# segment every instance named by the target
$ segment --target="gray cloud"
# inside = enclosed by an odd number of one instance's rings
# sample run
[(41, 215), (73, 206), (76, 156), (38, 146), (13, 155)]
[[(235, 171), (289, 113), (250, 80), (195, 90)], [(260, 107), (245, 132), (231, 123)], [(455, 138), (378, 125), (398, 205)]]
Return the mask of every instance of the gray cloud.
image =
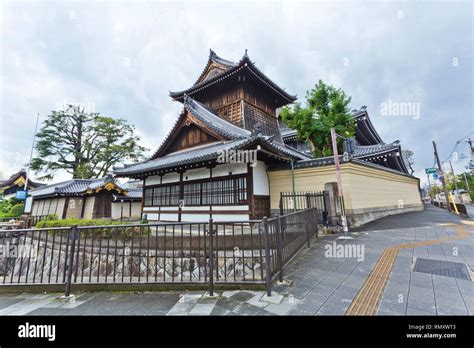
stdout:
[[(334, 3), (285, 1), (272, 3), (200, 3), (194, 2), (164, 3), (160, 2), (56, 3), (8, 3), (3, 5), (2, 49), (2, 78), (0, 168), (6, 175), (17, 170), (27, 161), (36, 112), (40, 112), (43, 120), (52, 109), (65, 102), (81, 102), (92, 106), (102, 114), (124, 118), (136, 125), (146, 147), (156, 149), (180, 112), (180, 104), (168, 98), (168, 90), (181, 90), (193, 83), (205, 65), (209, 47), (227, 59), (238, 60), (247, 48), (250, 56), (265, 73), (291, 93), (296, 93), (303, 102), (305, 93), (320, 79), (342, 88), (353, 97), (354, 109), (366, 104), (377, 129), (386, 142), (400, 138), (403, 147), (415, 151), (416, 174), (424, 180), (423, 168), (433, 165), (431, 141), (437, 140), (443, 159), (449, 154), (455, 142), (473, 130), (472, 45), (472, 2), (338, 2)], [(406, 116), (381, 116), (380, 105), (388, 101), (420, 103), (421, 116), (416, 120)], [(466, 161), (454, 165), (458, 172), (465, 165)], [(459, 66), (453, 67), (453, 58), (458, 58)], [(467, 146), (460, 144), (459, 149), (467, 153)]]

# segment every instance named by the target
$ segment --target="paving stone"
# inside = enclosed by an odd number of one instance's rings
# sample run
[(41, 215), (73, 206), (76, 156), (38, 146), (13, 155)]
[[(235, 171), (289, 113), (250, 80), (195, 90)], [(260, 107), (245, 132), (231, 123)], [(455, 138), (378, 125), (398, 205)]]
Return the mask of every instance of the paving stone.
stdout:
[(213, 310), (216, 304), (217, 300), (213, 303), (204, 303), (206, 304), (199, 303), (195, 304), (191, 311), (190, 310), (189, 315), (210, 315), (210, 314)]

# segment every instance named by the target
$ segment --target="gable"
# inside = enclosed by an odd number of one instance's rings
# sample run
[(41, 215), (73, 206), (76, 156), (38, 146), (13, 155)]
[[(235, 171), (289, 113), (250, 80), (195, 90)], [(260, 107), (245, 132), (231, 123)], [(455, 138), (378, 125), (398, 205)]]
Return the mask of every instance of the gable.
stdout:
[(213, 62), (209, 64), (208, 65), (197, 81), (196, 84), (205, 81), (214, 77), (226, 71), (228, 68), (222, 65)]
[(214, 142), (219, 141), (219, 140), (201, 128), (197, 126), (193, 123), (191, 123), (181, 128), (174, 138), (172, 143), (168, 146), (168, 153), (178, 151), (185, 149)]
[(227, 140), (227, 139), (200, 124), (187, 110), (186, 112), (181, 115), (180, 119), (165, 140), (158, 151), (153, 155), (151, 159), (155, 159), (170, 153), (182, 150), (223, 140)]

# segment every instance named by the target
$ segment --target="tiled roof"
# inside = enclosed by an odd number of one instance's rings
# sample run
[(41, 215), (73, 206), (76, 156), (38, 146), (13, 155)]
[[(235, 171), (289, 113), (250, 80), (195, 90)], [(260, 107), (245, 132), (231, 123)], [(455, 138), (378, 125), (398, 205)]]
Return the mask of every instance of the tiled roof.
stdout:
[(87, 192), (87, 190), (95, 190), (103, 186), (109, 182), (114, 183), (120, 190), (125, 191), (120, 185), (111, 175), (96, 179), (74, 179), (58, 183), (45, 186), (31, 190), (29, 191), (33, 197), (45, 196), (54, 195), (81, 195)]
[(279, 144), (275, 142), (271, 142), (267, 137), (258, 135), (246, 138), (220, 142), (205, 145), (168, 154), (162, 157), (131, 165), (121, 168), (114, 168), (114, 173), (119, 176), (124, 176), (138, 174), (155, 170), (165, 169), (170, 167), (191, 164), (197, 162), (216, 159), (223, 151), (240, 149), (254, 144), (258, 144), (281, 155), (297, 159), (306, 159), (310, 157), (283, 144)]
[[(27, 174), (25, 170), (23, 169), (18, 172), (14, 174), (11, 175), (8, 179), (0, 181), (0, 187), (11, 186), (18, 179), (22, 176), (26, 179)], [(28, 186), (34, 188), (44, 186), (45, 184), (37, 182), (32, 181), (30, 178), (28, 181)]]
[(188, 111), (200, 121), (210, 128), (214, 131), (218, 133), (231, 139), (248, 138), (251, 134), (251, 132), (235, 125), (225, 120), (214, 113), (207, 107), (199, 102), (194, 100), (185, 94), (184, 99), (184, 108)]
[(137, 201), (141, 200), (143, 192), (144, 191), (140, 188), (136, 188), (138, 189), (129, 189), (127, 193), (128, 194), (115, 194), (113, 195), (114, 199), (114, 201), (118, 201), (122, 200), (127, 201)]
[[(252, 133), (225, 120), (217, 115), (207, 107), (199, 102), (194, 100), (190, 96), (185, 96), (184, 101), (184, 109), (190, 113), (199, 121), (218, 134), (219, 134), (226, 138), (233, 139), (240, 139), (249, 137)], [(176, 121), (174, 125), (153, 155), (152, 154), (151, 159), (155, 159), (168, 142), (171, 136), (180, 123), (180, 121), (185, 116), (185, 112), (183, 111)]]
[(209, 57), (208, 62), (197, 80), (194, 84), (194, 85), (198, 84), (203, 77), (206, 72), (211, 64), (213, 62), (226, 69), (227, 70), (237, 65), (236, 63), (222, 58), (217, 55), (211, 48)]
[(239, 62), (227, 70), (208, 79), (195, 84), (191, 87), (182, 91), (176, 92), (170, 92), (171, 97), (176, 100), (181, 100), (185, 94), (190, 95), (214, 84), (234, 74), (243, 69), (248, 69), (250, 73), (254, 75), (257, 79), (261, 81), (288, 102), (292, 102), (296, 100), (296, 96), (290, 94), (280, 87), (259, 70), (250, 59), (246, 53)]
[(351, 155), (355, 158), (360, 158), (372, 156), (394, 151), (399, 150), (399, 142), (395, 140), (395, 142), (388, 144), (369, 145), (365, 146), (360, 145), (356, 145)]

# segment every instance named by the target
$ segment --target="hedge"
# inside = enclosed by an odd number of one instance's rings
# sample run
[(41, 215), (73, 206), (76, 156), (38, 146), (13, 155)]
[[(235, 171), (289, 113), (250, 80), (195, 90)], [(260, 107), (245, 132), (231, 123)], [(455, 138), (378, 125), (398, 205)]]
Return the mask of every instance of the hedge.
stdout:
[[(81, 230), (81, 237), (99, 237), (114, 238), (129, 239), (134, 235), (146, 236), (152, 233), (148, 226), (130, 226), (132, 227), (110, 228), (98, 228)], [(123, 225), (130, 224), (130, 222), (124, 222), (108, 220), (80, 219), (73, 219), (51, 220), (47, 219), (39, 221), (36, 225), (36, 228), (70, 227), (74, 225), (81, 226), (104, 226)]]

